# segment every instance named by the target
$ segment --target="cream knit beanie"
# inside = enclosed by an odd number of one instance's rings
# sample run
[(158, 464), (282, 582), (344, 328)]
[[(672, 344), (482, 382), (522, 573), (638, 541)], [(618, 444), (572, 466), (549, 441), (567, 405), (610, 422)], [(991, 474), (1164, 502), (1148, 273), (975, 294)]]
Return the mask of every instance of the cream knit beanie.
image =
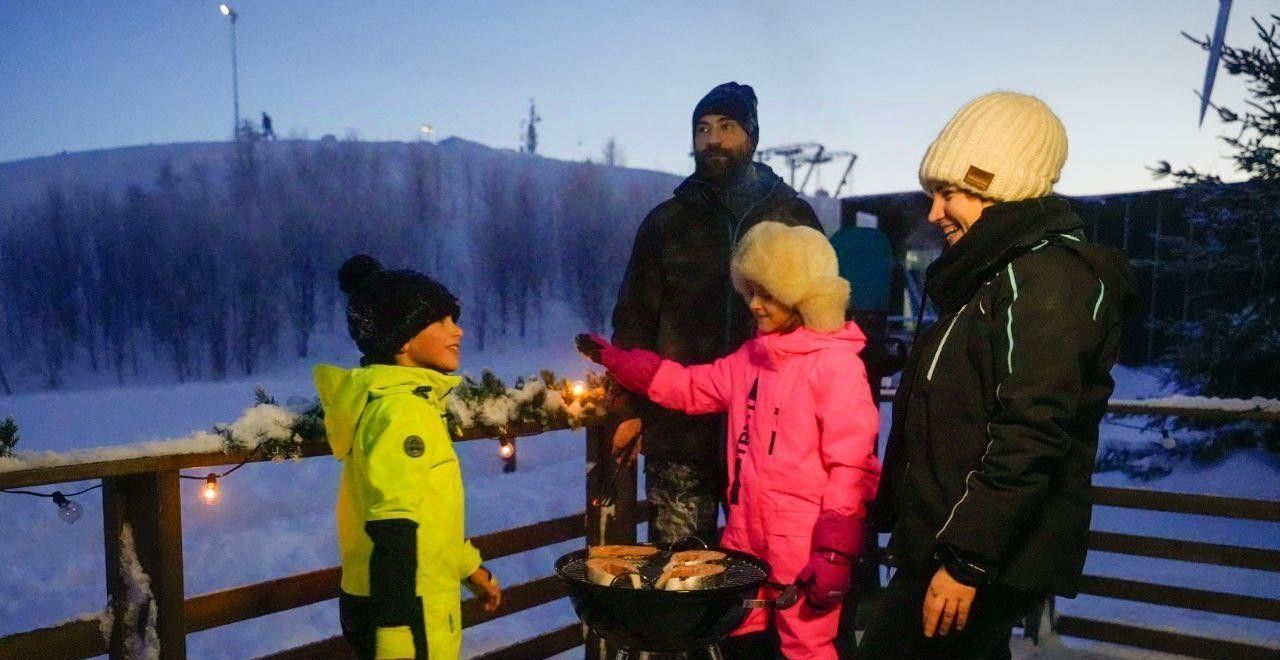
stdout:
[(980, 196), (998, 201), (1016, 201), (1049, 195), (1058, 180), (1067, 155), (1067, 138), (1063, 124), (1044, 102), (1032, 96), (1009, 92), (995, 92), (974, 99), (959, 110), (930, 146), (920, 166), (919, 176), (922, 187), (931, 195), (936, 184), (950, 184)]
[(805, 326), (819, 332), (831, 332), (843, 327), (850, 293), (850, 284), (838, 275), (837, 257), (830, 243), (820, 231), (804, 226), (790, 226), (774, 221), (763, 221), (751, 228), (742, 238), (731, 260), (731, 275), (735, 290), (745, 295), (748, 282), (753, 282), (764, 288), (776, 300), (799, 313)]

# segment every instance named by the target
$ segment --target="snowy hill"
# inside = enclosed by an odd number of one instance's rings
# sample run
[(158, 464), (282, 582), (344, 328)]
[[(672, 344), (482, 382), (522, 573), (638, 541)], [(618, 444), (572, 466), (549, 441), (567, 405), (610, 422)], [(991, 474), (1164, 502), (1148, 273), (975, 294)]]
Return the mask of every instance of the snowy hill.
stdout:
[(591, 329), (601, 330), (622, 274), (634, 232), (647, 210), (668, 196), (681, 178), (669, 174), (556, 160), (450, 139), (437, 144), (326, 139), (315, 141), (245, 141), (233, 144), (173, 144), (70, 154), (0, 164), (0, 253), (6, 256), (0, 268), (0, 392), (146, 382), (164, 374), (179, 382), (251, 375), (322, 347), (327, 337), (345, 335), (334, 273), (345, 258), (360, 252), (372, 254), (392, 268), (412, 267), (435, 274), (463, 299), (475, 345), (545, 332), (544, 309), (561, 300)]
[[(179, 143), (138, 145), (80, 152), (63, 152), (59, 154), (0, 163), (0, 210), (7, 211), (41, 200), (51, 183), (70, 188), (81, 186), (90, 190), (101, 190), (121, 195), (131, 184), (151, 188), (163, 166), (169, 164), (179, 171), (189, 171), (196, 166), (206, 168), (214, 178), (226, 177), (227, 156), (233, 144), (225, 142), (188, 142)], [(429, 147), (475, 156), (482, 154), (497, 154), (515, 158), (524, 157), (511, 150), (495, 149), (459, 138), (448, 138), (437, 144), (428, 143)], [(391, 155), (422, 143), (388, 142), (369, 142)], [(619, 168), (624, 171), (642, 173), (668, 179), (672, 188), (680, 179), (674, 175), (651, 171)], [(317, 145), (323, 140), (280, 140), (276, 145), (304, 144)], [(572, 162), (535, 157), (550, 162), (567, 164)]]
[(39, 200), (51, 184), (59, 184), (70, 188), (81, 186), (93, 190), (105, 190), (121, 193), (131, 184), (151, 186), (162, 165), (167, 161), (185, 170), (197, 164), (214, 169), (221, 165), (228, 147), (227, 143), (174, 143), (159, 145), (147, 145), (62, 154), (0, 163), (0, 210), (8, 211)]
[[(335, 272), (344, 259), (356, 253), (370, 253), (392, 268), (410, 267), (436, 275), (461, 297), (477, 349), (492, 341), (546, 333), (545, 308), (557, 301), (568, 306), (587, 329), (603, 330), (629, 254), (636, 227), (652, 207), (669, 196), (681, 177), (657, 172), (559, 160), (491, 148), (454, 137), (440, 142), (369, 142), (323, 139), (153, 145), (52, 156), (0, 164), (0, 347), (0, 392), (147, 382), (162, 374), (177, 382), (245, 376), (311, 353), (329, 338), (345, 336)], [(838, 203), (825, 197), (812, 201), (830, 232), (838, 225)]]

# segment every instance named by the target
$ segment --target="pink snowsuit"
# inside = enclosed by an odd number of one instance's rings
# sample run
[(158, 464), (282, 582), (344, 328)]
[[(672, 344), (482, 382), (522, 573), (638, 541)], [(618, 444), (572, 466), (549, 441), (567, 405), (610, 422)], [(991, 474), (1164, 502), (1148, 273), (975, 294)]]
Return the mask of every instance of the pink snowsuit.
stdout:
[[(786, 334), (760, 334), (730, 355), (705, 365), (686, 366), (664, 359), (648, 388), (648, 398), (662, 406), (696, 414), (728, 411), (728, 520), (720, 545), (758, 555), (771, 565), (773, 582), (792, 583), (811, 557), (811, 533), (821, 511), (832, 511), (862, 519), (879, 483), (880, 465), (874, 453), (879, 424), (877, 407), (871, 399), (864, 367), (858, 355), (866, 339), (855, 323), (849, 322), (833, 333), (819, 333), (803, 327)], [(841, 608), (818, 612), (803, 599), (790, 609), (776, 611), (775, 621), (786, 658), (836, 659), (834, 641)], [(764, 630), (769, 625), (770, 610), (754, 609), (734, 635)]]

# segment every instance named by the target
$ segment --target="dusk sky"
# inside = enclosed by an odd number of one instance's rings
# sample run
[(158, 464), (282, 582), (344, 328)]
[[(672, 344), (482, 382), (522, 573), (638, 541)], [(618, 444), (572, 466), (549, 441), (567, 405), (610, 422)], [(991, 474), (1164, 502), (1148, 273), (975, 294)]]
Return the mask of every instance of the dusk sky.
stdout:
[[(461, 137), (495, 147), (515, 148), (531, 97), (542, 117), (539, 153), (556, 159), (597, 159), (606, 140), (615, 136), (630, 166), (684, 174), (691, 170), (689, 113), (704, 92), (726, 79), (750, 83), (760, 97), (761, 145), (814, 142), (860, 154), (846, 195), (912, 190), (923, 150), (959, 106), (976, 95), (1001, 88), (1043, 97), (1067, 125), (1071, 152), (1058, 190), (1072, 195), (1157, 188), (1145, 167), (1160, 159), (1230, 175), (1215, 116), (1195, 124), (1206, 55), (1178, 33), (1209, 33), (1218, 10), (1217, 0), (1125, 0), (933, 2), (465, 2), (240, 0), (238, 29), (241, 117), (255, 119), (269, 111), (280, 136), (356, 135), (365, 140), (415, 140), (421, 123), (436, 126), (435, 139)], [(127, 145), (227, 139), (232, 125), (230, 26), (215, 2), (179, 0), (116, 2), (5, 0), (0, 9), (0, 161)], [(1277, 11), (1274, 0), (1236, 0), (1226, 38), (1236, 46), (1257, 43), (1250, 19)], [(1213, 100), (1238, 105), (1243, 88), (1221, 71)], [(824, 169), (820, 183), (834, 188), (842, 166)]]

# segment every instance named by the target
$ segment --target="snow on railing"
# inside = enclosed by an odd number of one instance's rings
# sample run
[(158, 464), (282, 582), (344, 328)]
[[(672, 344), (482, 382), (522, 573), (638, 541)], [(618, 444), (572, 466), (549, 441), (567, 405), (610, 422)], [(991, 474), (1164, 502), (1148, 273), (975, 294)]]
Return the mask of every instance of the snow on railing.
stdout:
[[(255, 394), (258, 402), (249, 408), (233, 423), (216, 425), (212, 431), (201, 431), (175, 438), (63, 451), (15, 452), (11, 456), (0, 457), (0, 473), (167, 456), (262, 451), (261, 455), (269, 459), (300, 458), (304, 447), (327, 447), (323, 429), (323, 412), (316, 401), (300, 398), (281, 405), (260, 388)], [(531, 428), (541, 431), (579, 427), (603, 417), (605, 392), (604, 376), (589, 372), (584, 381), (572, 382), (545, 371), (538, 375), (519, 379), (511, 388), (486, 369), (479, 381), (466, 377), (450, 398), (446, 414), (452, 432), (459, 438), (481, 434), (490, 437), (515, 435), (514, 429)]]
[(144, 569), (138, 557), (131, 526), (127, 523), (122, 525), (119, 542), (121, 578), (125, 587), (120, 602), (111, 603), (113, 607), (123, 608), (118, 621), (127, 629), (124, 645), (128, 657), (140, 660), (157, 660), (160, 656), (160, 643), (157, 631), (157, 609), (151, 587), (151, 579)]
[(292, 441), (288, 432), (300, 414), (280, 406), (263, 404), (249, 407), (236, 422), (216, 427), (214, 431), (200, 431), (181, 437), (91, 448), (62, 451), (16, 452), (12, 456), (0, 458), (0, 473), (51, 467), (115, 461), (164, 455), (204, 454), (224, 451), (227, 432), (233, 434), (243, 449), (252, 449), (269, 440)]
[(1280, 422), (1280, 400), (1257, 397), (1246, 399), (1233, 399), (1183, 395), (1179, 394), (1156, 398), (1127, 400), (1113, 399), (1108, 403), (1108, 411), (1114, 414), (1133, 415), (1171, 416)]
[(1280, 400), (1255, 397), (1248, 399), (1234, 399), (1180, 395), (1174, 395), (1160, 398), (1126, 400), (1114, 399), (1109, 402), (1112, 406), (1143, 406), (1151, 408), (1178, 408), (1237, 412), (1242, 411), (1255, 411), (1280, 412)]

